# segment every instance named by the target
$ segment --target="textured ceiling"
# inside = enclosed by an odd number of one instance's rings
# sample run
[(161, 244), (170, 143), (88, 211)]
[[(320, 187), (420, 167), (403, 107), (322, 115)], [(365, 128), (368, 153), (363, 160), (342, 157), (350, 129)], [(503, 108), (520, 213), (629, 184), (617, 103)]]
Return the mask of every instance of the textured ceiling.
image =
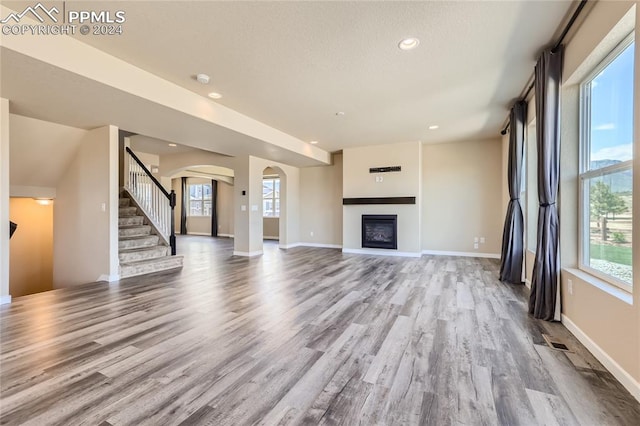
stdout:
[[(380, 2), (126, 2), (92, 2), (85, 4), (88, 9), (121, 9), (126, 11), (125, 34), (119, 37), (77, 37), (81, 40), (170, 81), (203, 95), (213, 90), (225, 95), (218, 102), (303, 140), (318, 140), (321, 148), (332, 151), (352, 146), (409, 141), (439, 142), (497, 136), (510, 104), (526, 83), (541, 47), (549, 43), (572, 3), (568, 1)], [(397, 47), (398, 41), (409, 35), (422, 40), (417, 50), (402, 52)], [(200, 72), (209, 74), (212, 79), (209, 85), (201, 86), (192, 77)], [(426, 130), (432, 123), (441, 126), (435, 131)], [(338, 111), (346, 112), (344, 116), (335, 116)], [(75, 8), (84, 2), (74, 2)]]

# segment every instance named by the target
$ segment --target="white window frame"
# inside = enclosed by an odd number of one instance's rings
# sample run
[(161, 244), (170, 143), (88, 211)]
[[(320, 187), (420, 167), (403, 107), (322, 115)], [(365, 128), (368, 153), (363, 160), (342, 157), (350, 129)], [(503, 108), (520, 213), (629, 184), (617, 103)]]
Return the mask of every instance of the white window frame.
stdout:
[(266, 174), (263, 178), (263, 182), (269, 180), (273, 181), (273, 187), (274, 189), (272, 193), (274, 195), (270, 198), (265, 198), (263, 194), (262, 204), (264, 207), (264, 200), (271, 200), (273, 205), (274, 215), (270, 216), (266, 216), (263, 207), (263, 218), (280, 218), (280, 209), (277, 215), (275, 209), (277, 199), (280, 203), (281, 197), (276, 197), (275, 182), (278, 181), (278, 187), (280, 187), (281, 182), (280, 177), (276, 175), (274, 176), (266, 176)]
[[(580, 84), (579, 141), (580, 154), (579, 195), (578, 213), (579, 217), (578, 243), (578, 269), (630, 293), (634, 290), (632, 285), (613, 276), (606, 274), (587, 265), (584, 257), (589, 253), (590, 235), (590, 206), (587, 205), (586, 188), (585, 183), (595, 178), (626, 170), (633, 170), (633, 159), (590, 171), (590, 157), (591, 151), (590, 136), (591, 122), (590, 118), (591, 114), (590, 90), (593, 79), (612, 63), (620, 54), (634, 42), (634, 31), (626, 37), (608, 54)], [(634, 122), (634, 126), (638, 124)]]
[[(211, 215), (206, 215), (204, 213), (205, 209), (204, 205), (206, 200), (207, 200), (204, 196), (205, 193), (204, 188), (206, 186), (212, 187), (210, 183), (188, 183), (187, 187), (188, 193), (188, 217), (211, 217)], [(202, 212), (203, 214), (197, 215), (192, 214), (191, 207), (191, 186), (202, 186), (202, 197), (196, 201), (202, 202)], [(212, 202), (211, 198), (208, 200)]]

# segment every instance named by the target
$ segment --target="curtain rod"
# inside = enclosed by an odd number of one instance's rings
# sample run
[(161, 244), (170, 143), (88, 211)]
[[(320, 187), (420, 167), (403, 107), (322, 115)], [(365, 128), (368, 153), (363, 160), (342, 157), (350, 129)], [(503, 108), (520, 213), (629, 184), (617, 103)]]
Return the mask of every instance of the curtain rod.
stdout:
[[(573, 25), (583, 9), (586, 5), (588, 0), (581, 0), (580, 4), (579, 4), (565, 27), (562, 32), (558, 40), (551, 51), (556, 51), (560, 46)], [(533, 88), (535, 84), (535, 76), (533, 76), (533, 80), (526, 90), (522, 99), (526, 99)], [(509, 117), (505, 126), (501, 131), (501, 135), (506, 135), (508, 129), (510, 124), (510, 117)]]

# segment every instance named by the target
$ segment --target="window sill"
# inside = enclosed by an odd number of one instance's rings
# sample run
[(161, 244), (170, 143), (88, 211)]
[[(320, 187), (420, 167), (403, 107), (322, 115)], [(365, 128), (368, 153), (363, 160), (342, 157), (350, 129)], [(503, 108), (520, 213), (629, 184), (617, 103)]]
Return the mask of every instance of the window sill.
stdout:
[(633, 294), (626, 291), (597, 277), (579, 269), (571, 268), (564, 268), (563, 270), (593, 286), (610, 295), (630, 305), (633, 305)]

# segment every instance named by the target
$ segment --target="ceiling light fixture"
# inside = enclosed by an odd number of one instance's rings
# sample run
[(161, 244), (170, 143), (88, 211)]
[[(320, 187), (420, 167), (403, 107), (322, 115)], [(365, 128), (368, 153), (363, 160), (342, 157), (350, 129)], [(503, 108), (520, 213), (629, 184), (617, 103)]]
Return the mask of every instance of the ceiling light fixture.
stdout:
[(199, 83), (204, 84), (208, 84), (210, 80), (210, 78), (207, 74), (201, 73), (200, 73), (196, 75), (196, 79)]
[(401, 50), (406, 51), (414, 49), (418, 46), (420, 42), (417, 38), (412, 37), (410, 38), (406, 38), (400, 41), (398, 45), (398, 46)]
[(53, 199), (49, 198), (35, 198), (34, 200), (39, 204), (45, 206), (50, 205), (53, 203)]
[(173, 143), (169, 143), (168, 146), (171, 147), (177, 147), (177, 144)]
[(335, 115), (338, 116), (344, 116), (345, 114), (344, 112), (340, 111), (338, 112), (336, 112)]
[(209, 97), (213, 99), (218, 99), (222, 98), (222, 95), (216, 92), (212, 92), (208, 94)]
[(437, 125), (431, 125), (427, 128), (430, 130), (435, 130), (439, 128), (439, 126)]
[(313, 145), (318, 144), (318, 141), (313, 140), (313, 141), (308, 142)]

